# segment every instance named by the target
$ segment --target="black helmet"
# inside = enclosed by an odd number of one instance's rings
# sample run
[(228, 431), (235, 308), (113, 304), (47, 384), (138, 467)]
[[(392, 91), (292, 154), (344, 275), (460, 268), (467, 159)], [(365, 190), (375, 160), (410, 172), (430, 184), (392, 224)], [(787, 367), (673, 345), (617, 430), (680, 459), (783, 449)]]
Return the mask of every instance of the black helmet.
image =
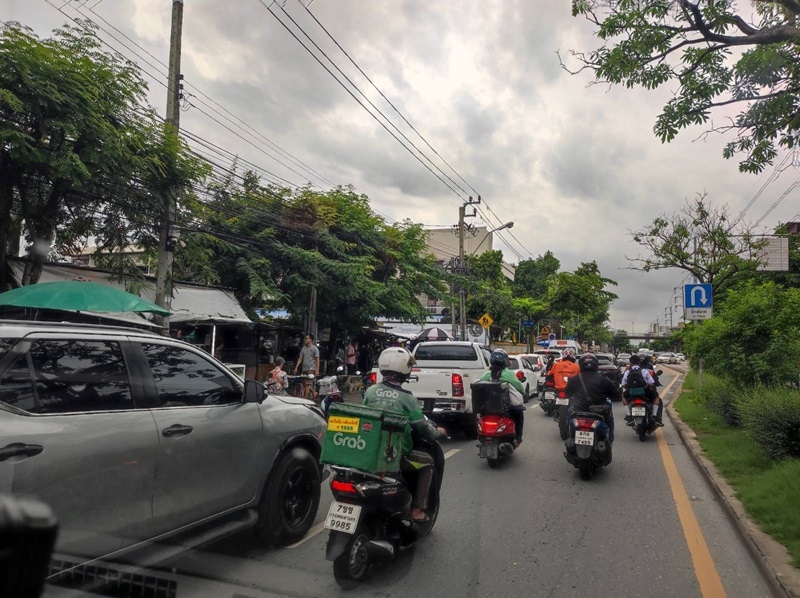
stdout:
[(507, 354), (504, 350), (500, 349), (495, 349), (490, 355), (490, 364), (492, 368), (503, 369), (509, 366), (510, 362)]
[(590, 353), (584, 353), (578, 360), (579, 367), (581, 372), (595, 372), (598, 370), (599, 364), (597, 357)]

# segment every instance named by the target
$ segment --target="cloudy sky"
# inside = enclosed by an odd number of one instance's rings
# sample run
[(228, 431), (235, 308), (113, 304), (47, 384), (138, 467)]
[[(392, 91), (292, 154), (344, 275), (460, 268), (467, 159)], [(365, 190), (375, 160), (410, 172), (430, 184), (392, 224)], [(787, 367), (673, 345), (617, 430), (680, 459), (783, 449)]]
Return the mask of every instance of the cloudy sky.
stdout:
[[(223, 165), (235, 154), (259, 167), (267, 179), (273, 175), (297, 185), (351, 184), (371, 198), (374, 209), (392, 220), (409, 219), (436, 227), (457, 223), (458, 207), (468, 195), (482, 195), (479, 215), (472, 222), (494, 227), (513, 219), (513, 229), (500, 232), (494, 243), (511, 263), (552, 251), (569, 271), (583, 261), (596, 260), (604, 275), (619, 282), (610, 320), (614, 327), (638, 331), (668, 317), (675, 287), (685, 282), (679, 270), (645, 274), (630, 270), (626, 259), (641, 253), (628, 234), (661, 214), (675, 212), (699, 192), (706, 192), (711, 202), (739, 214), (773, 172), (759, 176), (738, 174), (736, 162), (722, 159), (723, 136), (700, 137), (704, 129), (686, 130), (673, 143), (662, 145), (651, 132), (654, 121), (671, 90), (643, 91), (592, 85), (589, 73), (573, 76), (561, 69), (556, 51), (568, 60), (570, 49), (589, 50), (598, 46), (589, 23), (572, 17), (569, 0), (311, 0), (308, 13), (299, 0), (185, 0), (182, 65), (188, 102), (181, 116), (182, 129), (223, 149), (193, 144)], [(0, 0), (1, 20), (22, 22), (43, 37), (71, 18), (92, 18), (106, 41), (143, 67), (151, 89), (151, 103), (163, 114), (172, 0)], [(394, 124), (386, 125), (411, 151), (402, 146), (289, 33), (281, 21), (319, 57), (372, 112), (376, 112), (309, 41), (306, 34)], [(791, 166), (767, 187), (747, 213), (747, 219), (756, 222), (798, 177)], [(769, 226), (791, 219), (798, 211), (797, 200), (790, 195), (761, 224)], [(424, 139), (419, 137), (347, 58), (313, 17), (324, 27)], [(412, 141), (426, 157), (419, 158), (447, 182), (448, 187), (415, 158)]]

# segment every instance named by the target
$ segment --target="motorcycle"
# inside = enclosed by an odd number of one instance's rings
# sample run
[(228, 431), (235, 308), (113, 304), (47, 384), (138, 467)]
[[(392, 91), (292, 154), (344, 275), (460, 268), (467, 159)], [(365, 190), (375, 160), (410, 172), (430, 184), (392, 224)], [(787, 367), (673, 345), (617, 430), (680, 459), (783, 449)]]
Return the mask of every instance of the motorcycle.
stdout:
[(423, 523), (414, 522), (410, 515), (411, 504), (417, 482), (416, 477), (399, 473), (376, 475), (350, 467), (331, 465), (332, 475), (330, 485), (334, 498), (324, 523), (324, 528), (330, 530), (326, 551), (326, 559), (333, 561), (334, 578), (342, 589), (354, 589), (363, 581), (374, 565), (392, 560), (401, 549), (409, 548), (421, 537), (428, 535), (436, 522), (440, 505), (440, 492), (444, 471), (444, 454), (438, 442), (418, 439), (415, 443), (415, 449), (427, 452), (434, 458), (433, 473), (426, 512), (428, 520)]
[(611, 407), (602, 405), (592, 405), (587, 412), (573, 412), (570, 418), (569, 437), (565, 442), (566, 450), (564, 455), (568, 462), (578, 469), (581, 479), (590, 480), (596, 470), (611, 463), (612, 459), (612, 446), (608, 439), (609, 432), (605, 417)]
[(545, 413), (546, 416), (551, 417), (555, 415), (557, 410), (555, 385), (551, 376), (547, 376), (545, 383), (540, 394), (540, 406)]
[(566, 440), (569, 435), (568, 419), (567, 415), (569, 407), (569, 398), (564, 389), (555, 392), (555, 406), (554, 420), (558, 423), (560, 435), (562, 440)]
[[(644, 442), (649, 434), (653, 433), (657, 428), (654, 418), (652, 400), (643, 395), (630, 398), (630, 404), (632, 420), (627, 424), (633, 428), (641, 442)], [(654, 378), (664, 372), (661, 369), (654, 373)]]
[(317, 379), (317, 399), (327, 420), (330, 407), (332, 403), (340, 403), (344, 402), (344, 396), (338, 387), (337, 380), (337, 376), (332, 375), (323, 377)]
[(654, 432), (657, 428), (652, 414), (653, 404), (647, 397), (635, 397), (630, 400), (632, 420), (629, 424), (634, 430), (638, 436), (640, 441), (644, 442), (648, 434)]
[(509, 417), (510, 407), (510, 400), (507, 383), (492, 380), (475, 382), (471, 384), (471, 392), (473, 404), (473, 410), (476, 414), (478, 437), (479, 458), (486, 459), (490, 468), (495, 469), (504, 457), (511, 455), (518, 446), (516, 426), (515, 421)]

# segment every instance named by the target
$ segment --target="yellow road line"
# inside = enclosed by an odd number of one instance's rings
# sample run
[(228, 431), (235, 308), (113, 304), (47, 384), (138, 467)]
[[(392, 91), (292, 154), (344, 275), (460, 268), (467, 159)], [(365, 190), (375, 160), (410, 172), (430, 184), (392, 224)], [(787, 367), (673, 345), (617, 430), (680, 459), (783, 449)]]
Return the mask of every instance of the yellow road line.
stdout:
[[(726, 596), (721, 580), (699, 525), (692, 509), (691, 503), (667, 443), (660, 429), (656, 435), (661, 456), (663, 461), (686, 542), (690, 552), (696, 577), (700, 586), (702, 596), (709, 598), (722, 598)], [(664, 395), (678, 379), (677, 375), (664, 390)]]

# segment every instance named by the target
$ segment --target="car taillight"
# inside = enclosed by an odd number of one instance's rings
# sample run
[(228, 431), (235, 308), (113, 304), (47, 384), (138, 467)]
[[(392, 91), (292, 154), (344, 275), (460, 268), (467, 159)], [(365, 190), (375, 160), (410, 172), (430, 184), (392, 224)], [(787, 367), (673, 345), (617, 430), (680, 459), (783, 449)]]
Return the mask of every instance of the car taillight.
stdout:
[(463, 379), (461, 375), (457, 373), (452, 373), (452, 397), (464, 397), (464, 388)]
[(518, 380), (522, 380), (524, 377), (524, 373), (520, 370), (519, 369), (516, 373), (516, 376)]
[(331, 480), (331, 487), (334, 492), (346, 493), (353, 494), (357, 493), (354, 483), (350, 482), (345, 482), (335, 479)]
[(373, 385), (377, 383), (377, 372), (371, 372), (368, 377), (369, 383)]

